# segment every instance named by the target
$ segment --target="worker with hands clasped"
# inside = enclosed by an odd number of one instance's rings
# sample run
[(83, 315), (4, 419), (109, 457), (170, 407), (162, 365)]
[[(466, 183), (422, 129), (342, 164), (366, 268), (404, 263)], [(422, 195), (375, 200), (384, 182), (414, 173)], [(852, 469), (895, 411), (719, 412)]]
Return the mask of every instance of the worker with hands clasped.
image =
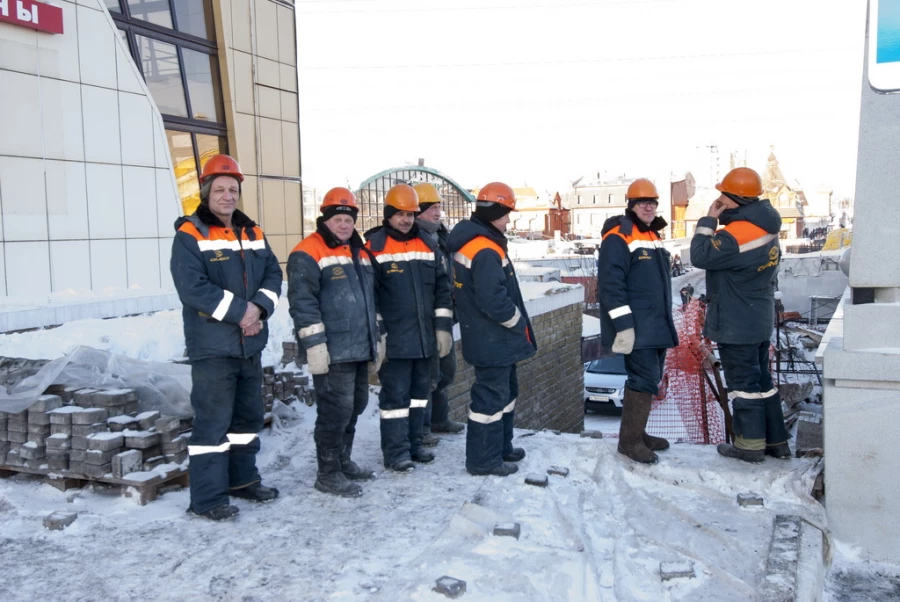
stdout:
[(659, 233), (667, 224), (663, 218), (657, 216), (658, 194), (655, 185), (647, 179), (637, 179), (626, 189), (627, 208), (625, 215), (609, 218), (604, 225), (598, 263), (598, 281), (601, 316), (601, 343), (624, 355), (627, 378), (625, 386), (618, 452), (637, 462), (652, 464), (659, 460), (655, 452), (669, 449), (669, 441), (649, 435), (645, 430), (651, 409), (652, 397), (658, 394), (663, 374), (667, 349), (678, 346), (678, 339), (672, 315), (672, 302), (670, 256), (663, 246)]
[(359, 467), (351, 458), (357, 421), (368, 402), (368, 377), (370, 361), (376, 371), (384, 357), (384, 343), (377, 318), (377, 299), (375, 295), (375, 277), (371, 256), (354, 226), (359, 209), (355, 195), (346, 188), (338, 187), (328, 191), (321, 206), (316, 231), (298, 244), (290, 254), (287, 271), (290, 309), (301, 350), (305, 352), (308, 368), (313, 377), (317, 402), (317, 416), (314, 433), (318, 467), (315, 489), (347, 498), (362, 495), (362, 488), (355, 482), (374, 478), (374, 472)]
[(183, 306), (184, 335), (192, 376), (191, 403), (195, 414), (189, 446), (190, 512), (217, 521), (234, 517), (240, 509), (229, 503), (229, 496), (264, 502), (278, 497), (278, 489), (263, 486), (256, 465), (256, 455), (260, 448), (258, 434), (264, 425), (261, 354), (268, 340), (267, 320), (274, 312), (281, 294), (282, 274), (278, 261), (260, 228), (237, 208), (244, 178), (238, 163), (228, 155), (215, 155), (206, 162), (200, 178), (200, 204), (193, 215), (177, 219), (170, 265), (173, 281)]
[(775, 313), (774, 300), (780, 254), (778, 234), (783, 221), (769, 201), (759, 199), (763, 191), (760, 176), (750, 168), (740, 167), (730, 171), (716, 187), (722, 194), (711, 206), (706, 217), (700, 218), (691, 243), (691, 262), (706, 271), (707, 306), (704, 335), (718, 343), (719, 354), (733, 408), (734, 444), (719, 444), (717, 449), (721, 455), (753, 463), (762, 462), (766, 454), (779, 458), (791, 457), (779, 392), (774, 385), (769, 368), (770, 337), (774, 328)]
[(466, 468), (469, 474), (507, 476), (519, 470), (516, 463), (526, 456), (524, 449), (513, 447), (514, 420), (518, 386), (516, 363), (535, 355), (537, 347), (535, 336), (523, 299), (513, 265), (508, 255), (505, 231), (517, 202), (513, 189), (502, 182), (491, 182), (478, 191), (475, 210), (469, 220), (463, 220), (454, 227), (448, 239), (448, 251), (453, 254), (455, 300), (459, 318), (463, 357), (474, 368), (475, 381), (471, 388), (466, 441)]
[(419, 207), (418, 195), (412, 186), (400, 183), (392, 187), (385, 195), (383, 225), (366, 232), (367, 247), (375, 257), (376, 293), (386, 332), (386, 358), (378, 373), (381, 386), (379, 397), (381, 437), (384, 466), (399, 473), (414, 469), (414, 462), (429, 463), (435, 456), (422, 446), (424, 414), (431, 389), (433, 355), (447, 356), (452, 348), (452, 322), (453, 316), (449, 278), (439, 258), (437, 245), (422, 236), (415, 220)]
[[(435, 363), (433, 367), (431, 399), (425, 413), (424, 441), (427, 446), (430, 440), (436, 445), (436, 437), (431, 433), (442, 433), (455, 434), (464, 430), (465, 425), (450, 418), (450, 409), (448, 389), (453, 382), (456, 374), (457, 360), (455, 346), (451, 346), (450, 352), (442, 357), (435, 356)], [(431, 183), (421, 183), (414, 186), (419, 199), (419, 210), (416, 221), (422, 237), (430, 240), (432, 244), (437, 246), (437, 254), (447, 273), (452, 275), (452, 266), (447, 249), (448, 228), (441, 222), (442, 199), (436, 188)]]

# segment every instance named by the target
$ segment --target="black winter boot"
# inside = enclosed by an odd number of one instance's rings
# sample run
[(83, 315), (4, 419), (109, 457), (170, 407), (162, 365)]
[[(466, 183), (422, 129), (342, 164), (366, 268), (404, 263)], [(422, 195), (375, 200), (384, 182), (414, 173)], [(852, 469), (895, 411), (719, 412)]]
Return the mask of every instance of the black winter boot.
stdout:
[(409, 472), (415, 469), (415, 465), (412, 460), (404, 460), (397, 461), (397, 462), (391, 465), (386, 465), (386, 468), (394, 472), (398, 472), (402, 473)]
[(414, 462), (421, 463), (430, 463), (435, 459), (435, 455), (429, 451), (421, 448), (419, 450), (411, 453), (411, 457)]
[(639, 463), (654, 464), (658, 462), (658, 456), (648, 448), (643, 439), (644, 430), (651, 410), (652, 394), (643, 392), (637, 392), (626, 388), (623, 401), (623, 409), (619, 435), (618, 452)]
[(765, 454), (778, 459), (789, 459), (792, 455), (788, 442), (784, 442), (779, 444), (767, 445), (765, 450)]
[(722, 456), (741, 460), (750, 463), (762, 463), (764, 460), (765, 450), (746, 450), (738, 448), (733, 445), (724, 443), (717, 446), (717, 452)]
[(374, 479), (375, 475), (374, 471), (362, 468), (355, 463), (351, 458), (354, 436), (345, 434), (343, 438), (343, 443), (340, 457), (341, 469), (343, 473), (347, 478), (355, 481), (370, 480)]
[(519, 448), (513, 447), (510, 451), (503, 453), (502, 456), (503, 461), (508, 462), (517, 462), (521, 460), (526, 456), (526, 452), (523, 448)]
[(490, 470), (467, 470), (471, 475), (478, 476), (487, 476), (489, 475), (505, 477), (518, 471), (518, 465), (511, 462), (503, 462)]
[(233, 505), (222, 505), (202, 513), (195, 513), (192, 508), (188, 508), (188, 513), (191, 513), (203, 518), (218, 522), (234, 518), (240, 511), (238, 507)]
[(423, 435), (421, 443), (422, 446), (427, 447), (433, 447), (437, 446), (440, 440), (435, 434), (431, 433), (427, 433)]
[(279, 492), (277, 488), (264, 486), (258, 481), (248, 486), (234, 489), (229, 489), (229, 496), (245, 499), (256, 502), (266, 502), (274, 500), (279, 496)]
[(319, 491), (343, 497), (357, 497), (362, 495), (362, 487), (348, 480), (342, 471), (340, 456), (340, 448), (317, 446), (318, 473), (314, 487)]
[(645, 446), (652, 451), (663, 451), (669, 449), (670, 445), (669, 441), (664, 438), (652, 436), (644, 432), (642, 436)]
[(464, 423), (448, 420), (447, 423), (441, 424), (432, 424), (432, 432), (437, 433), (457, 434), (461, 432), (466, 428)]

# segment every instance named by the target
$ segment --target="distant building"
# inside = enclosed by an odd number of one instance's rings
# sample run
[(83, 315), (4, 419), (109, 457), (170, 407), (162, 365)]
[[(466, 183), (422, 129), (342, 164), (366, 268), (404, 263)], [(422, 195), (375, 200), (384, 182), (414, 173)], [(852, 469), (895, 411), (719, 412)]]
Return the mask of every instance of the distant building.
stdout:
[(768, 157), (766, 168), (762, 175), (763, 197), (769, 199), (772, 205), (780, 214), (783, 222), (780, 238), (785, 239), (802, 237), (803, 230), (806, 226), (804, 222), (804, 209), (807, 205), (806, 196), (800, 184), (795, 180), (789, 184), (782, 172), (777, 158), (772, 150)]
[(571, 189), (563, 199), (564, 204), (571, 210), (571, 231), (573, 235), (589, 238), (599, 238), (605, 221), (610, 217), (623, 214), (627, 205), (625, 195), (628, 187), (635, 179), (622, 176), (610, 179), (605, 178), (598, 172), (595, 178), (588, 179), (583, 177), (574, 182)]

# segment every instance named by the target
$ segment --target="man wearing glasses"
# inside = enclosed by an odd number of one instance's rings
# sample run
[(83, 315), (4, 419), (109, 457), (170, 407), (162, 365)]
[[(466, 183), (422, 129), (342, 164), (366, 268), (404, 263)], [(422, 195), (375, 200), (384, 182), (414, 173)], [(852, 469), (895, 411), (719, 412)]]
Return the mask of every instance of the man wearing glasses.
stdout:
[(672, 315), (670, 255), (663, 247), (659, 233), (668, 223), (656, 215), (658, 195), (655, 185), (647, 179), (636, 179), (626, 192), (627, 208), (625, 215), (608, 218), (602, 229), (603, 238), (598, 259), (598, 282), (601, 313), (601, 343), (624, 355), (627, 374), (619, 439), (618, 452), (637, 462), (653, 464), (659, 460), (655, 451), (667, 450), (670, 444), (666, 439), (650, 436), (645, 430), (651, 407), (652, 397), (658, 394), (658, 387), (662, 377), (667, 349), (679, 345)]

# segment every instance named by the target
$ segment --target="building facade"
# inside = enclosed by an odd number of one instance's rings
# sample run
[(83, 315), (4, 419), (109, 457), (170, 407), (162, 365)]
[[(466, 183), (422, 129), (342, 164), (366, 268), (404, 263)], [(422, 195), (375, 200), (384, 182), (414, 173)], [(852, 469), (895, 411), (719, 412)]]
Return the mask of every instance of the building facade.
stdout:
[[(242, 188), (242, 210), (261, 224), (281, 261), (303, 233), (297, 91), (295, 15), (292, 2), (273, 0), (59, 0), (52, 5), (29, 0), (0, 2), (0, 295), (13, 297), (82, 290), (171, 288), (168, 262), (176, 217), (193, 211), (199, 201), (198, 175), (208, 157), (223, 151), (235, 156), (247, 176)], [(26, 21), (3, 17), (3, 7), (14, 9), (25, 4), (37, 18)], [(59, 28), (46, 28), (58, 16)]]

